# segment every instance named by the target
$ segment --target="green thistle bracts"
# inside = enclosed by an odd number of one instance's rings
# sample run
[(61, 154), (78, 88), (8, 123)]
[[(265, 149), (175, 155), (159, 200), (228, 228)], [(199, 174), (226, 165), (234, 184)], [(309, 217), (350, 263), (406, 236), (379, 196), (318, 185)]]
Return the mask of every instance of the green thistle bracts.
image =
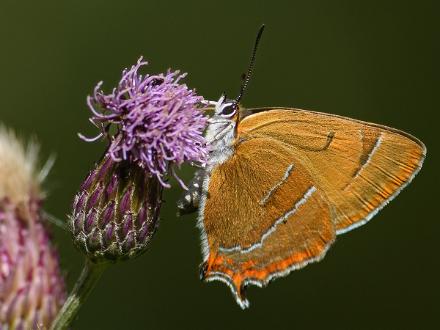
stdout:
[(74, 201), (73, 210), (69, 223), (75, 244), (94, 262), (109, 260), (113, 261), (135, 257), (144, 252), (157, 228), (163, 188), (157, 178), (142, 168), (127, 161), (121, 161), (115, 162), (108, 154), (88, 175)]

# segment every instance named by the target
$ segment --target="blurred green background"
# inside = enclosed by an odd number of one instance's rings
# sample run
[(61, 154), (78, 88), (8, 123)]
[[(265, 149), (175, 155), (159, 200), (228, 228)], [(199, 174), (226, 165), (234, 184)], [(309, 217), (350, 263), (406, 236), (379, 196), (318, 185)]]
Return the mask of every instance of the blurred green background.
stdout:
[[(426, 143), (429, 152), (424, 168), (411, 185), (369, 224), (340, 238), (324, 260), (276, 281), (264, 290), (252, 287), (247, 291), (252, 307), (244, 312), (236, 305), (227, 287), (221, 283), (204, 284), (198, 280), (198, 266), (201, 260), (198, 231), (195, 227), (195, 216), (177, 219), (175, 202), (181, 191), (176, 185), (166, 192), (161, 225), (149, 251), (138, 259), (116, 265), (108, 270), (83, 307), (73, 329), (275, 329), (279, 328), (390, 329), (431, 328), (438, 324), (440, 263), (438, 257), (440, 225), (438, 213), (439, 157), (438, 119), (439, 115), (439, 7), (436, 1), (147, 1), (22, 1), (0, 0), (0, 121), (14, 128), (24, 137), (37, 136), (43, 145), (41, 158), (45, 159), (52, 153), (57, 154), (57, 162), (46, 185), (50, 193), (46, 209), (62, 219), (69, 212), (72, 198), (82, 179), (103, 150), (104, 144), (87, 144), (77, 138), (77, 131), (90, 135), (95, 132), (87, 120), (89, 113), (84, 100), (97, 82), (103, 80), (108, 91), (116, 82), (123, 68), (131, 65), (143, 54), (150, 62), (149, 71), (159, 72), (171, 67), (191, 73), (185, 82), (207, 98), (216, 100), (222, 91), (234, 96), (239, 89), (241, 73), (245, 71), (256, 31), (262, 22), (268, 25), (258, 54), (255, 74), (243, 103), (247, 106), (292, 106), (343, 115), (387, 125), (410, 132)], [(82, 266), (83, 257), (72, 247), (68, 233), (54, 229), (69, 287), (73, 284)], [(183, 175), (188, 181), (192, 170), (185, 169)]]

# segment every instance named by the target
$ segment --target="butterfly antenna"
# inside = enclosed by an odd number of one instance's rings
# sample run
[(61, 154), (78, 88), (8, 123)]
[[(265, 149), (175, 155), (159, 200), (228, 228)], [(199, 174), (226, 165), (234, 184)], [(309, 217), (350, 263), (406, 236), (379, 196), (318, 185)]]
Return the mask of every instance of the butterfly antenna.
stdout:
[(248, 69), (241, 86), (240, 92), (238, 96), (234, 102), (238, 105), (247, 87), (252, 74), (255, 62), (256, 54), (261, 37), (265, 27), (264, 23), (260, 28), (256, 37), (255, 43), (253, 49), (251, 58), (250, 63)]

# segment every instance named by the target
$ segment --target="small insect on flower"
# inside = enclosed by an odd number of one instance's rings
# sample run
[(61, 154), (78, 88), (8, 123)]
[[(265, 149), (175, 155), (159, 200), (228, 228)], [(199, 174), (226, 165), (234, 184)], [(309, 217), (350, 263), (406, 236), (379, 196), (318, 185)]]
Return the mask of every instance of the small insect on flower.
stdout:
[(84, 141), (94, 141), (104, 137), (110, 142), (104, 156), (89, 174), (74, 199), (73, 211), (69, 223), (75, 244), (94, 262), (131, 258), (145, 251), (157, 227), (163, 188), (171, 186), (166, 182), (169, 173), (173, 174), (181, 185), (185, 186), (175, 173), (175, 168), (186, 162), (204, 164), (208, 154), (205, 140), (202, 134), (207, 124), (207, 118), (204, 114), (205, 107), (203, 98), (180, 82), (186, 75), (169, 69), (165, 74), (149, 75), (144, 76), (138, 73), (139, 69), (147, 63), (140, 58), (136, 65), (122, 72), (122, 78), (110, 94), (105, 94), (101, 89), (102, 82), (97, 85), (92, 96), (88, 97), (88, 105), (93, 114), (90, 120), (101, 131), (96, 137), (90, 139), (80, 135)]
[(37, 150), (35, 144), (30, 144), (26, 151), (13, 133), (0, 126), (0, 329), (45, 329), (49, 327), (65, 299), (65, 291), (64, 280), (60, 274), (58, 254), (51, 242), (51, 238), (43, 216), (41, 210), (44, 195), (40, 188), (40, 184), (46, 175), (47, 171), (36, 172)]

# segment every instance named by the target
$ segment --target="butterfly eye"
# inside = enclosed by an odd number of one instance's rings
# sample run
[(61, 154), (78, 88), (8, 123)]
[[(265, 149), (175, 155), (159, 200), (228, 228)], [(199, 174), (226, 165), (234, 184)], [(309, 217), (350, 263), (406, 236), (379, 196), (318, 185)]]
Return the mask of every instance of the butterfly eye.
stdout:
[(220, 114), (225, 117), (232, 117), (235, 113), (237, 108), (235, 103), (231, 103), (226, 105), (222, 108), (222, 110)]

